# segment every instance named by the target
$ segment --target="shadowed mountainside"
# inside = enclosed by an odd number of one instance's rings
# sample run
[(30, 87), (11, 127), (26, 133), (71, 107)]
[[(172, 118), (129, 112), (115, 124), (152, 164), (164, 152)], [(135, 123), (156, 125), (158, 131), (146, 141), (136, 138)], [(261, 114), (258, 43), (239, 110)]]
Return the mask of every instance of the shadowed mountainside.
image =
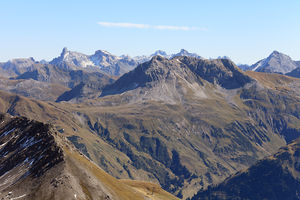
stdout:
[(204, 191), (199, 191), (191, 200), (205, 199), (226, 200), (226, 199), (235, 200), (247, 199), (251, 200), (262, 199), (270, 200), (283, 199), (290, 200), (299, 199), (300, 177), (300, 140), (298, 139), (285, 147), (282, 147), (279, 152), (265, 159), (261, 160), (246, 170), (238, 173), (228, 178), (219, 185), (211, 187)]
[(72, 144), (68, 141), (50, 125), (28, 119), (24, 117), (13, 117), (6, 115), (0, 114), (0, 119), (1, 123), (0, 128), (0, 196), (1, 199), (59, 199), (129, 199), (154, 199), (176, 199), (174, 196), (164, 191), (156, 184), (144, 182), (125, 180), (119, 180), (112, 177), (106, 173), (75, 149)]

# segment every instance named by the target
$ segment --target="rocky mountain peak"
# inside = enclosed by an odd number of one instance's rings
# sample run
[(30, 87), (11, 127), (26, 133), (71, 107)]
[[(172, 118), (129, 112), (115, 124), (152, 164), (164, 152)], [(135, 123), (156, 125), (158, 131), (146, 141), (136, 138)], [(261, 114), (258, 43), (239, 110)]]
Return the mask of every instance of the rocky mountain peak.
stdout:
[(182, 49), (180, 51), (181, 54), (188, 54), (190, 52), (186, 51), (188, 50)]
[(151, 56), (162, 55), (160, 56), (168, 57), (168, 55), (165, 51), (161, 50), (158, 50), (154, 52)]
[(186, 83), (199, 82), (205, 80), (213, 84), (217, 84), (227, 89), (239, 88), (252, 81), (251, 78), (241, 72), (239, 68), (231, 61), (226, 59), (207, 60), (186, 56), (177, 56), (170, 60), (162, 56), (159, 55), (153, 56), (151, 60), (140, 65), (132, 71), (124, 75), (114, 83), (104, 88), (101, 96), (105, 96), (111, 94), (116, 94), (135, 89), (144, 87), (149, 88), (154, 87), (158, 87), (158, 85), (165, 85), (163, 86), (172, 88), (180, 75), (181, 79), (185, 79)]
[(120, 58), (109, 53), (109, 52), (102, 50), (97, 50), (93, 56), (92, 54), (89, 58), (96, 66), (103, 67), (108, 67), (113, 65), (117, 63)]
[(156, 55), (152, 57), (150, 61), (151, 62), (156, 62), (154, 61), (160, 62), (164, 60), (166, 60), (168, 59), (161, 55)]
[(94, 55), (112, 55), (112, 54), (104, 50), (99, 50), (95, 51)]
[(253, 71), (263, 72), (274, 73), (280, 73), (284, 74), (290, 72), (298, 67), (297, 66), (297, 65), (289, 56), (274, 50), (268, 57), (259, 61), (251, 66), (250, 69)]
[(169, 57), (173, 58), (177, 56), (186, 56), (193, 57), (201, 59), (202, 57), (195, 53), (191, 53), (184, 49), (181, 49), (179, 53), (175, 54), (173, 54)]
[(275, 50), (269, 55), (271, 56), (280, 55), (281, 53), (279, 51)]
[(190, 70), (203, 79), (211, 83), (219, 85), (227, 89), (232, 89), (242, 87), (246, 84), (252, 82), (251, 78), (241, 72), (241, 71), (231, 60), (227, 59), (200, 59), (192, 57), (185, 56), (183, 57), (177, 57), (181, 62), (188, 66)]
[(49, 63), (66, 69), (76, 70), (84, 68), (88, 68), (89, 70), (100, 71), (104, 72), (104, 73), (117, 76), (131, 70), (137, 66), (137, 62), (128, 56), (126, 57), (119, 57), (112, 54), (106, 51), (102, 50), (98, 50), (92, 55), (88, 55), (74, 51), (70, 51), (65, 47), (59, 57), (55, 58)]
[(279, 52), (275, 50), (268, 56), (267, 60), (268, 59), (275, 58), (282, 60), (287, 59), (287, 60), (291, 60), (291, 58), (287, 55)]
[(66, 48), (68, 47), (64, 47), (61, 52), (60, 56), (57, 58), (60, 58), (60, 60), (66, 60), (68, 56), (68, 54), (73, 53)]
[(89, 60), (87, 55), (77, 52), (73, 51), (69, 51), (66, 47), (64, 47), (59, 57), (55, 58), (51, 61), (49, 63), (53, 65), (55, 65), (68, 69), (75, 69), (78, 67), (82, 67), (84, 68), (89, 66), (93, 66), (94, 64)]
[(68, 51), (67, 47), (64, 47), (61, 53), (62, 58)]

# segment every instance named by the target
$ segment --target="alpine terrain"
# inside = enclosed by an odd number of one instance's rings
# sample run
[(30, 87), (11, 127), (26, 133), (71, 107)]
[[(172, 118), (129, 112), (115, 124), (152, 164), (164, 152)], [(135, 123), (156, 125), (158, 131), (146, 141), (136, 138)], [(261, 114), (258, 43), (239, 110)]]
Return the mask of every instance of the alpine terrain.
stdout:
[[(291, 142), (299, 136), (300, 126), (300, 109), (299, 92), (300, 79), (274, 73), (270, 74), (259, 72), (242, 72), (230, 59), (209, 59), (187, 56), (176, 56), (168, 59), (164, 56), (156, 55), (149, 60), (139, 65), (134, 69), (117, 78), (102, 72), (90, 72), (82, 68), (78, 69), (51, 64), (37, 64), (44, 69), (56, 69), (61, 71), (57, 74), (66, 77), (60, 84), (69, 87), (70, 89), (62, 93), (55, 102), (28, 98), (12, 90), (5, 90), (16, 94), (0, 91), (0, 112), (7, 113), (13, 116), (22, 116), (49, 124), (60, 138), (67, 138), (69, 146), (73, 145), (83, 154), (110, 175), (118, 179), (127, 179), (151, 182), (159, 185), (165, 190), (180, 198), (192, 197), (200, 190), (206, 190), (210, 185), (218, 184), (236, 172), (246, 169), (260, 160), (277, 152), (279, 148)], [(41, 79), (33, 79), (48, 84), (59, 84)], [(9, 81), (22, 81), (27, 80), (19, 77)]]
[(138, 181), (116, 179), (109, 175), (76, 149), (73, 145), (52, 126), (23, 117), (13, 117), (9, 115), (0, 114), (0, 178), (0, 199), (26, 199), (30, 200), (37, 199), (107, 199), (176, 199), (174, 196), (164, 191), (156, 184)]

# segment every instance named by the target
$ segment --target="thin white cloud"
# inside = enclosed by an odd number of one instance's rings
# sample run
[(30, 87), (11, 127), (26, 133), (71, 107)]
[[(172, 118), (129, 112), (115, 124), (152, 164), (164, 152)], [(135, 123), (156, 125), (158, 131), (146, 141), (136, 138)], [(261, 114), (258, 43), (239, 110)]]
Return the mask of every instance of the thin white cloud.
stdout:
[(155, 29), (166, 30), (182, 30), (184, 31), (194, 30), (198, 29), (195, 27), (179, 26), (171, 26), (161, 25), (157, 25), (159, 26), (154, 26)]
[(137, 28), (141, 29), (150, 28), (150, 26), (145, 24), (141, 24), (127, 23), (121, 23), (105, 22), (99, 22), (97, 23), (101, 26), (110, 27), (115, 27), (130, 28)]
[(105, 22), (99, 22), (97, 23), (101, 26), (108, 27), (113, 27), (130, 28), (145, 29), (149, 29), (166, 30), (176, 30), (187, 31), (196, 30), (207, 31), (207, 29), (205, 28), (192, 27), (184, 26), (178, 26), (160, 25), (153, 25), (143, 24), (127, 23), (123, 23)]

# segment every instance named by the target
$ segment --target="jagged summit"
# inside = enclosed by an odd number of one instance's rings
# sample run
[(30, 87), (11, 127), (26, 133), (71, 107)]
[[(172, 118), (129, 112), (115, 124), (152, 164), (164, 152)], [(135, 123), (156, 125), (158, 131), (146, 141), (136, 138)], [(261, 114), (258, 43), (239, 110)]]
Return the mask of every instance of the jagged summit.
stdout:
[(191, 53), (184, 49), (181, 49), (179, 53), (175, 54), (173, 54), (169, 57), (173, 58), (177, 56), (185, 56), (194, 57), (200, 59), (202, 59), (202, 57), (195, 53)]
[(189, 67), (190, 70), (199, 77), (213, 84), (217, 84), (224, 88), (229, 89), (239, 88), (252, 81), (251, 78), (241, 72), (239, 68), (229, 59), (211, 59), (207, 60), (191, 57), (184, 56), (179, 58), (180, 61)]
[(89, 58), (94, 64), (95, 65), (101, 67), (108, 67), (116, 63), (120, 60), (120, 57), (115, 56), (106, 51), (101, 50), (97, 50), (93, 55), (89, 56)]
[(65, 70), (79, 70), (100, 71), (105, 73), (109, 75), (119, 76), (134, 69), (137, 65), (150, 60), (153, 56), (160, 55), (164, 57), (169, 59), (178, 56), (189, 56), (198, 58), (202, 58), (200, 56), (194, 53), (190, 53), (182, 48), (179, 53), (173, 54), (168, 54), (164, 51), (158, 50), (149, 56), (141, 56), (131, 57), (127, 55), (118, 56), (114, 55), (107, 51), (103, 50), (96, 50), (94, 54), (88, 55), (78, 52), (69, 50), (67, 47), (64, 47), (61, 52), (59, 56), (53, 59), (49, 62), (43, 60), (40, 62), (35, 61), (33, 58), (25, 59), (17, 59), (11, 60), (5, 63), (0, 63), (0, 70), (4, 69), (3, 70), (2, 74), (7, 77), (14, 75), (19, 75), (30, 70), (25, 69), (30, 67), (34, 64), (51, 64), (59, 67)]
[(107, 94), (121, 93), (127, 90), (131, 90), (136, 88), (137, 87), (143, 87), (148, 83), (155, 81), (162, 80), (168, 70), (163, 63), (165, 63), (169, 62), (169, 60), (160, 55), (156, 55), (151, 58), (151, 60), (140, 65), (132, 71), (129, 72), (124, 75), (117, 80), (117, 82), (119, 83), (110, 85), (104, 88), (102, 93), (101, 96), (105, 96)]
[(59, 57), (53, 59), (50, 63), (51, 64), (64, 67), (64, 68), (75, 69), (78, 67), (82, 67), (85, 68), (89, 66), (94, 66), (94, 65), (89, 59), (87, 55), (73, 51), (69, 51), (66, 47), (64, 47)]
[(110, 75), (117, 75), (117, 76), (129, 71), (134, 68), (137, 64), (132, 58), (128, 57), (119, 57), (112, 54), (106, 51), (102, 50), (98, 50), (92, 55), (88, 55), (80, 53), (74, 51), (70, 51), (65, 47), (59, 57), (55, 58), (49, 63), (55, 65), (69, 69), (87, 68), (101, 71)]
[(248, 76), (244, 75), (232, 61), (226, 59), (208, 60), (185, 56), (177, 56), (170, 60), (162, 56), (158, 55), (151, 58), (151, 60), (140, 65), (132, 71), (124, 75), (114, 83), (105, 87), (101, 95), (102, 96), (121, 93), (138, 88), (151, 88), (155, 87), (172, 88), (168, 91), (175, 91), (174, 87), (184, 80), (185, 84), (197, 84), (198, 86), (203, 85), (204, 80), (210, 82), (208, 83), (219, 85), (227, 89), (231, 89), (241, 87), (252, 81)]
[(162, 50), (158, 50), (154, 52), (151, 56), (153, 56), (160, 55), (165, 57), (169, 57), (169, 55), (164, 51)]
[(183, 49), (182, 48), (178, 54), (182, 56), (186, 56), (190, 54), (187, 50)]
[(61, 56), (65, 55), (68, 51), (67, 47), (64, 47), (61, 53)]
[(187, 50), (183, 49), (181, 49), (179, 53), (185, 54), (183, 53), (189, 53)]
[(263, 59), (252, 65), (246, 70), (249, 70), (261, 72), (276, 73), (280, 73), (284, 74), (290, 72), (295, 69), (297, 68), (297, 66), (296, 62), (292, 60), (289, 56), (274, 50), (267, 58)]
[(279, 51), (275, 50), (270, 54), (273, 55), (280, 55), (281, 53)]
[(104, 50), (96, 50), (94, 54), (95, 55), (113, 55), (109, 52)]

